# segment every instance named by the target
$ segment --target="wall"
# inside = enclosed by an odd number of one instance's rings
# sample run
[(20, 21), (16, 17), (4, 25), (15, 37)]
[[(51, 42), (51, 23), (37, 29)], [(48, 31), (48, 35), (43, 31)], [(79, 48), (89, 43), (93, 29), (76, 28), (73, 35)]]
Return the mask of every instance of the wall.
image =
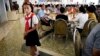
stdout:
[(95, 4), (99, 4), (98, 3), (99, 0), (87, 0), (87, 4), (91, 3), (89, 2), (94, 2)]
[[(79, 2), (79, 4), (84, 3), (86, 1), (86, 4), (89, 4), (91, 2), (95, 2), (93, 3), (98, 4), (98, 0), (72, 0), (74, 2), (70, 2), (70, 0), (62, 0), (62, 3), (65, 4), (77, 4), (75, 3)], [(20, 7), (21, 8), (24, 1), (25, 0), (11, 0), (13, 1), (17, 1)], [(38, 2), (36, 3), (41, 3), (40, 0), (31, 0), (29, 1), (34, 4), (35, 2), (36, 1)]]
[(73, 0), (73, 2), (70, 2), (70, 0), (62, 0), (63, 2), (61, 3), (66, 4), (76, 4), (78, 2), (80, 4), (90, 4), (90, 2), (94, 2), (95, 4), (96, 5), (97, 5), (99, 0)]
[[(22, 8), (22, 3), (23, 5), (24, 0), (12, 0), (12, 2), (17, 1), (17, 3), (18, 3), (20, 8)], [(36, 0), (30, 0), (31, 3), (34, 4)]]

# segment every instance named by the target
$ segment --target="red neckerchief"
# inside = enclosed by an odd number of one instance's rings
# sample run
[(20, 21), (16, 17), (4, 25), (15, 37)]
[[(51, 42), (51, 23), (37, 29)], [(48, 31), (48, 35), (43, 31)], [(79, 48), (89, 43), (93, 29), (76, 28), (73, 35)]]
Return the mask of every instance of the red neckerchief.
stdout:
[(30, 19), (32, 18), (34, 14), (32, 12), (30, 16), (30, 13), (29, 15), (25, 17), (26, 22), (25, 25), (25, 31), (27, 32), (29, 29), (30, 28), (29, 23), (30, 23), (29, 20)]

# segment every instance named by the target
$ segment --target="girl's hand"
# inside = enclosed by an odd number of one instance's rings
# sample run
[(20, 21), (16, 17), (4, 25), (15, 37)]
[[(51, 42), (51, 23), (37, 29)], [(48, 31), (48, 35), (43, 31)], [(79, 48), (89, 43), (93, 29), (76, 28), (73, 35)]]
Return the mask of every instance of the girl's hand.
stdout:
[(24, 38), (25, 40), (28, 33), (26, 31), (24, 34)]
[(24, 35), (25, 37), (27, 34), (27, 32), (25, 32)]

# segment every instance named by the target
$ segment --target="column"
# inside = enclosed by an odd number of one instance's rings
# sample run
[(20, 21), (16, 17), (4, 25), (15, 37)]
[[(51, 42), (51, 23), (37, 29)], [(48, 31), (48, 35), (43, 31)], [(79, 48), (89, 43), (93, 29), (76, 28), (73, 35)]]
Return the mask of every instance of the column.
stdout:
[(0, 0), (0, 23), (2, 23), (8, 20), (7, 17), (6, 9), (5, 5), (5, 1), (4, 0)]
[(10, 1), (9, 0), (5, 0), (6, 6), (7, 4), (8, 11), (11, 11), (10, 6)]

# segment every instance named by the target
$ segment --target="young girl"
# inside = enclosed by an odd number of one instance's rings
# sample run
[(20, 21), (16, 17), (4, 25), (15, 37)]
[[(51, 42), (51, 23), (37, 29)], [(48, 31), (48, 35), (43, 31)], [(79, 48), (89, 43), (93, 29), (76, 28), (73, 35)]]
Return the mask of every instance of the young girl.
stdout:
[(33, 12), (33, 6), (30, 4), (24, 3), (23, 6), (24, 11), (25, 15), (25, 32), (24, 37), (26, 41), (26, 46), (30, 46), (31, 54), (33, 56), (39, 56), (37, 54), (37, 50), (36, 46), (40, 46), (41, 45), (39, 39), (38, 34), (36, 30), (36, 29), (38, 25), (38, 20), (35, 14), (31, 12)]

